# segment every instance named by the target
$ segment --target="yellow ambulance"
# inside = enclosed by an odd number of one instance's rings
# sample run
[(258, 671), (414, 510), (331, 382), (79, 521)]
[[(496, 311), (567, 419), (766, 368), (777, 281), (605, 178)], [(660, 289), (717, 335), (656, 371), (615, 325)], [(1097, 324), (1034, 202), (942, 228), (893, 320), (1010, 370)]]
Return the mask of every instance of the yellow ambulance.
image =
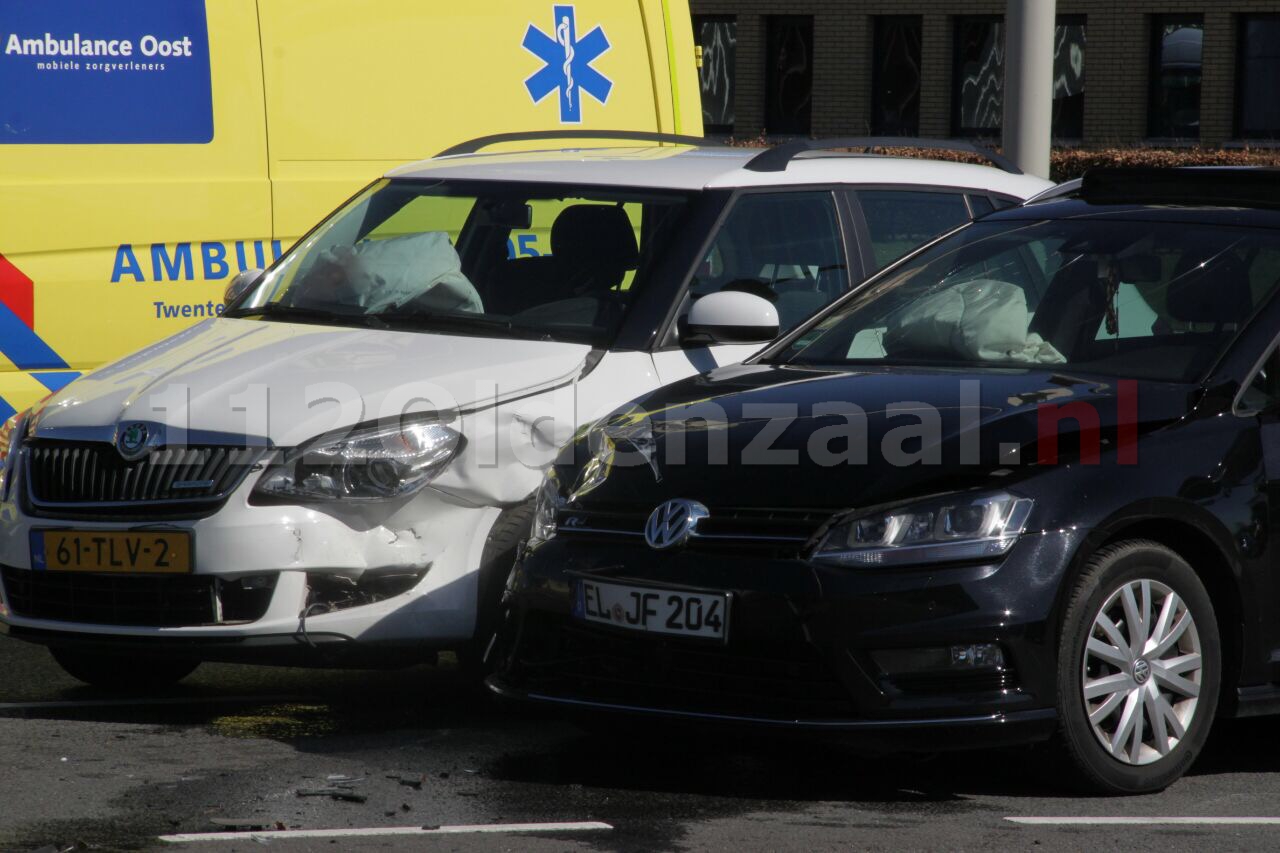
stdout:
[[(422, 158), (472, 137), (521, 130), (638, 130), (701, 136), (701, 108), (689, 11), (684, 0), (471, 0), (464, 4), (411, 0), (40, 0), (0, 0), (0, 421), (97, 366), (221, 311), (223, 289), (240, 270), (266, 266), (325, 214), (362, 186), (397, 164)], [(536, 254), (541, 234), (527, 234), (511, 251)]]

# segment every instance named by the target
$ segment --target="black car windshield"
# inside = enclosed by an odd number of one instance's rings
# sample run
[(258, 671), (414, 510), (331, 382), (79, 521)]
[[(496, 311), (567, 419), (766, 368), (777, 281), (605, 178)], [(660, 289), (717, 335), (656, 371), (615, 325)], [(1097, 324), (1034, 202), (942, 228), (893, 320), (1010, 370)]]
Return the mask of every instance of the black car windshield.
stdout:
[(886, 272), (818, 324), (806, 330), (768, 359), (775, 362), (814, 365), (892, 364), (1007, 368), (1037, 366), (1144, 379), (1187, 382), (1201, 379), (1280, 281), (1280, 233), (1269, 230), (1169, 222), (1082, 219), (978, 222)]
[(686, 194), (517, 182), (429, 181), (381, 180), (343, 207), (282, 258), (259, 285), (235, 303), (223, 316), (471, 335), (559, 340), (605, 347), (611, 344), (629, 307), (679, 227), (689, 200)]

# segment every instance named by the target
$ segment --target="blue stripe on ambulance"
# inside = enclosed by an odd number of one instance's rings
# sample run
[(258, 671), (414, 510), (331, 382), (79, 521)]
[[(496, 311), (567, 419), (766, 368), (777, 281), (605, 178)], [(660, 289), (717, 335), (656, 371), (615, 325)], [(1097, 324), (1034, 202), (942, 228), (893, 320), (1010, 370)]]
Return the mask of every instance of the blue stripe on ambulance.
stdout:
[(57, 392), (83, 374), (77, 371), (58, 371), (56, 372), (31, 372), (32, 376), (51, 392)]
[(66, 369), (69, 365), (6, 305), (0, 303), (0, 351), (20, 370), (55, 369)]

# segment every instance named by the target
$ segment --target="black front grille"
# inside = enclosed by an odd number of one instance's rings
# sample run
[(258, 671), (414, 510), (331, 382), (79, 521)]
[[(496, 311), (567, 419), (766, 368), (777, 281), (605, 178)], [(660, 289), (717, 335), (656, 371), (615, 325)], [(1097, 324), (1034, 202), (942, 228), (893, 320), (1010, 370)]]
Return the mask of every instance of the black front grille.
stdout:
[[(731, 508), (710, 508), (709, 516), (698, 524), (696, 536), (689, 541), (689, 548), (707, 550), (750, 548), (792, 553), (800, 551), (832, 513), (828, 510), (753, 508)], [(627, 541), (643, 541), (644, 528), (652, 508), (593, 505), (582, 509), (571, 508), (560, 511), (557, 528), (560, 533), (582, 538), (594, 538)]]
[(274, 575), (262, 586), (247, 588), (239, 581), (225, 581), (209, 575), (134, 575), (39, 571), (3, 567), (3, 580), (8, 603), (14, 614), (22, 617), (70, 622), (122, 626), (171, 627), (195, 626), (257, 620), (265, 613), (274, 590)]
[(27, 485), (31, 502), (37, 510), (87, 508), (108, 512), (115, 510), (128, 512), (132, 504), (212, 504), (224, 499), (238, 485), (260, 456), (259, 450), (222, 446), (167, 447), (155, 450), (136, 461), (126, 461), (112, 445), (103, 443), (38, 440), (25, 445)]
[(601, 630), (533, 611), (527, 615), (515, 661), (517, 678), (529, 692), (641, 707), (661, 707), (671, 710), (793, 720), (843, 718), (854, 713), (849, 693), (810, 647), (779, 649), (775, 655), (751, 654), (704, 642), (629, 635), (617, 631)]

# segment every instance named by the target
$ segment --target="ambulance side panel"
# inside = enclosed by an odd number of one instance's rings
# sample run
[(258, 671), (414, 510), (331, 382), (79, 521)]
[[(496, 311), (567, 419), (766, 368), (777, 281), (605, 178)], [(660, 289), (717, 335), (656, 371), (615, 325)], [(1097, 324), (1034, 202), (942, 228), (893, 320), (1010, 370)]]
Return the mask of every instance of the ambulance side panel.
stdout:
[[(396, 165), (432, 156), (449, 146), (473, 137), (515, 130), (581, 128), (675, 131), (666, 22), (671, 19), (683, 74), (691, 107), (697, 108), (698, 89), (687, 3), (661, 0), (577, 0), (571, 3), (477, 0), (456, 4), (402, 0), (260, 0), (275, 235), (287, 244), (360, 187)], [(701, 133), (699, 108), (695, 124), (685, 123), (684, 132)]]
[[(220, 303), (223, 287), (238, 268), (236, 245), (252, 263), (255, 246), (270, 253), (271, 206), (256, 7), (250, 0), (131, 0), (126, 4), (71, 0), (29, 3), (4, 0), (4, 41), (0, 42), (0, 282), (0, 416), (25, 407), (81, 372), (191, 325)], [(46, 33), (57, 39), (116, 41), (116, 55), (83, 55), (68, 41), (72, 55), (51, 55)], [(130, 55), (121, 55), (121, 42), (130, 41)]]
[(654, 79), (666, 80), (672, 120), (661, 128), (682, 135), (703, 136), (700, 78), (696, 61), (695, 43), (690, 10), (686, 0), (645, 0), (647, 20), (655, 20), (652, 7), (658, 7), (662, 25), (649, 30), (656, 33), (651, 40), (656, 62), (666, 61), (665, 73), (659, 68)]
[[(123, 5), (94, 0), (0, 0), (0, 228), (0, 416), (25, 407), (79, 374), (220, 312), (222, 290), (238, 270), (265, 266), (350, 194), (392, 167), (430, 156), (466, 138), (515, 130), (578, 128), (653, 130), (701, 135), (701, 117), (689, 11), (684, 0), (475, 0), (459, 6), (413, 0), (133, 0)], [(112, 56), (93, 55), (51, 56), (48, 43), (73, 38), (114, 44)], [(546, 250), (531, 233), (516, 251)], [(117, 48), (127, 40), (133, 49), (126, 57)]]

